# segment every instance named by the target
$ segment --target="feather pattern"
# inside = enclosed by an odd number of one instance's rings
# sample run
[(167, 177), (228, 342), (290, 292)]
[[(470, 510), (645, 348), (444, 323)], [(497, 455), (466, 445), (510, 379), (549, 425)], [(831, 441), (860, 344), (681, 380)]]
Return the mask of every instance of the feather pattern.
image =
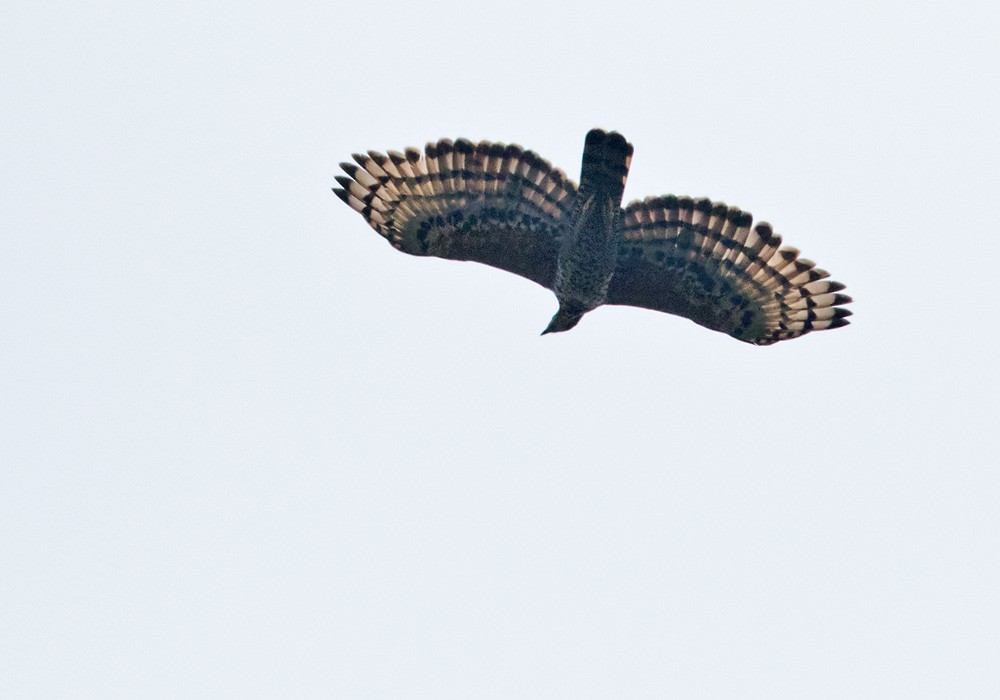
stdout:
[(553, 284), (561, 240), (576, 194), (576, 185), (541, 157), (518, 146), (482, 141), (476, 145), (467, 139), (443, 140), (428, 144), (422, 153), (415, 149), (353, 156), (357, 164), (341, 163), (346, 176), (336, 176), (339, 187), (333, 191), (358, 213), (394, 247), (406, 253), (480, 262), (524, 276), (548, 288)]
[(753, 344), (766, 345), (817, 330), (847, 326), (849, 296), (838, 293), (845, 286), (824, 280), (829, 274), (815, 268), (814, 262), (800, 257), (797, 248), (781, 246), (781, 239), (766, 222), (751, 228), (752, 216), (740, 210), (720, 203), (667, 196), (632, 202), (626, 207), (622, 241), (618, 249), (619, 260), (605, 303), (638, 306), (687, 317), (699, 324)]

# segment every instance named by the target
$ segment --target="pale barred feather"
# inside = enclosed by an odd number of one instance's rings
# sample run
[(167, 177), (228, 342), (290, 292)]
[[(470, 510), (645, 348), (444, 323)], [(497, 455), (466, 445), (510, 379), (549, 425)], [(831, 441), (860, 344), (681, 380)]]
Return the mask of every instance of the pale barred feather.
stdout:
[[(468, 151), (471, 150), (472, 144), (468, 139), (460, 138), (454, 142), (453, 156), (454, 168), (457, 174), (466, 170), (466, 156)], [(459, 189), (456, 186), (456, 191)]]
[(703, 245), (702, 254), (709, 257), (721, 257), (725, 251), (721, 241), (723, 229), (726, 223), (729, 210), (727, 206), (721, 203), (717, 203), (711, 207), (707, 225), (709, 234)]
[[(471, 149), (465, 155), (465, 166), (467, 171), (485, 174), (484, 160), (477, 152), (477, 148), (482, 144), (472, 144)], [(481, 195), (485, 193), (485, 189), (486, 182), (485, 177), (478, 177), (467, 181), (472, 192), (477, 195)]]
[(476, 148), (473, 162), (475, 169), (482, 173), (483, 177), (477, 181), (480, 186), (479, 193), (488, 198), (491, 196), (492, 182), (489, 176), (490, 158), (489, 148), (480, 143)]
[(433, 189), (430, 185), (425, 162), (420, 151), (413, 148), (407, 148), (404, 153), (406, 160), (404, 164), (405, 169), (404, 174), (412, 178), (418, 178), (416, 181), (416, 190), (419, 196), (426, 197), (431, 197), (433, 194)]
[[(436, 146), (437, 157), (439, 162), (439, 169), (442, 174), (442, 192), (450, 192), (454, 191), (456, 187), (454, 157), (454, 143), (449, 139), (442, 139)], [(428, 144), (428, 150), (432, 144)]]
[(444, 190), (441, 180), (440, 158), (438, 154), (437, 145), (433, 143), (428, 143), (425, 148), (426, 160), (426, 166), (429, 178), (430, 187), (435, 198), (440, 197)]
[(727, 250), (724, 259), (727, 263), (737, 264), (742, 251), (746, 248), (747, 242), (752, 231), (752, 216), (748, 213), (734, 208), (732, 211), (731, 220), (733, 228), (732, 232), (724, 232), (724, 240), (728, 240), (731, 244)]
[(516, 174), (521, 161), (523, 151), (519, 146), (513, 145), (508, 145), (505, 150), (504, 156), (498, 178), (498, 192), (500, 188), (499, 178), (505, 182), (512, 181)]
[(504, 164), (504, 146), (499, 144), (494, 144), (488, 149), (486, 165), (486, 172), (489, 176), (486, 185), (486, 191), (487, 195), (495, 197), (500, 195), (500, 187), (499, 176)]

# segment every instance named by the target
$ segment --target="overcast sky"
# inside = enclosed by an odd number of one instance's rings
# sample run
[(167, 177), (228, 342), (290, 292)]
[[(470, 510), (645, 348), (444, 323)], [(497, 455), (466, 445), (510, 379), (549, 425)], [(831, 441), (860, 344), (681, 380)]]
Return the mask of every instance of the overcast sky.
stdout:
[[(1000, 696), (1000, 493), (997, 283), (1000, 139), (1000, 7), (995, 3), (580, 3), (254, 2), (8, 2), (0, 36), (0, 697), (23, 698), (321, 697), (326, 698), (927, 698)], [(753, 212), (849, 288), (853, 326), (759, 349), (672, 316), (621, 307), (598, 308), (569, 333), (538, 337), (557, 306), (551, 292), (491, 267), (399, 255), (330, 192), (337, 165), (353, 152), (419, 146), (445, 136), (521, 143), (577, 178), (584, 135), (594, 125), (621, 131), (636, 147), (625, 200), (669, 193), (711, 197)]]

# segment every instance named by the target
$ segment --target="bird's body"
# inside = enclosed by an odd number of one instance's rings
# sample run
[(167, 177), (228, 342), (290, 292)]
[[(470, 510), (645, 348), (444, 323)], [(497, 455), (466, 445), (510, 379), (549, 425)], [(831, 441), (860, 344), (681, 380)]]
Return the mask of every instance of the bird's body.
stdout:
[(535, 154), (512, 145), (443, 140), (428, 144), (423, 154), (412, 148), (403, 153), (354, 155), (358, 165), (341, 164), (349, 177), (338, 177), (336, 193), (397, 249), (413, 254), (480, 262), (519, 274), (554, 291), (560, 306), (544, 333), (570, 330), (587, 312), (603, 304), (633, 305), (679, 315), (749, 343), (768, 344), (816, 330), (847, 325), (849, 296), (839, 293), (843, 285), (825, 280), (828, 275), (787, 247), (765, 222), (750, 229), (752, 217), (738, 209), (704, 199), (668, 196), (621, 204), (633, 149), (620, 134), (591, 130), (586, 139), (579, 187)]
[(594, 130), (589, 133), (585, 146), (581, 174), (581, 183), (571, 217), (559, 251), (554, 291), (561, 307), (544, 333), (568, 330), (577, 324), (583, 314), (605, 303), (609, 286), (616, 267), (618, 246), (622, 233), (621, 201), (633, 149), (621, 135)]

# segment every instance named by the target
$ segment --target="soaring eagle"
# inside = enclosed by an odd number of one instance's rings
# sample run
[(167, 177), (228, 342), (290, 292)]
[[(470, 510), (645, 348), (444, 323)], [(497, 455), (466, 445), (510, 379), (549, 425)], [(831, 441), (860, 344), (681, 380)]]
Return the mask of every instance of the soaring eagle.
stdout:
[(538, 155), (516, 145), (443, 139), (419, 149), (352, 156), (357, 164), (340, 164), (347, 176), (338, 176), (334, 191), (394, 247), (409, 254), (479, 262), (523, 276), (555, 292), (560, 307), (542, 334), (572, 329), (585, 313), (603, 304), (636, 306), (679, 315), (748, 343), (766, 345), (814, 331), (848, 326), (850, 296), (840, 293), (845, 287), (786, 245), (766, 222), (753, 225), (750, 213), (710, 200), (670, 195), (639, 200), (620, 206), (634, 148), (621, 134), (594, 129), (586, 135), (579, 186)]

